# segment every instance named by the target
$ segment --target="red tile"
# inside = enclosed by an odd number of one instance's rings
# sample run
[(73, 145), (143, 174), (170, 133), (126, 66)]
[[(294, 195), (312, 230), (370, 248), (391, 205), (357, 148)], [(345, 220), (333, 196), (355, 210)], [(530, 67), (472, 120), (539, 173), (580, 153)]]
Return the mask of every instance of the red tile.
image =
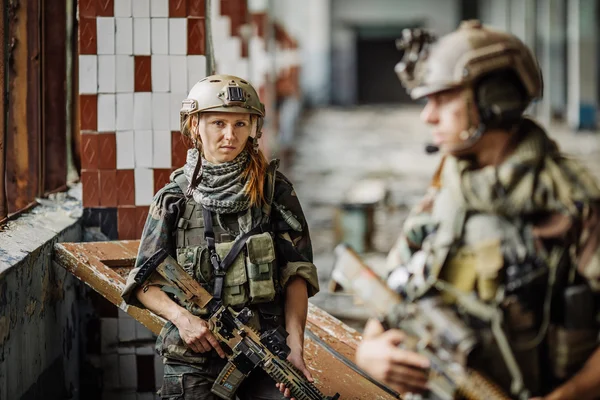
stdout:
[(187, 16), (194, 17), (205, 17), (205, 1), (203, 0), (187, 0)]
[(231, 1), (229, 0), (220, 0), (220, 12), (222, 16), (230, 15), (230, 9)]
[(105, 207), (117, 207), (118, 201), (118, 190), (116, 184), (116, 170), (99, 170), (100, 188), (100, 206)]
[(153, 170), (154, 178), (154, 192), (155, 194), (167, 184), (170, 182), (169, 176), (170, 178), (171, 169), (155, 169)]
[(116, 138), (115, 133), (101, 133), (97, 134), (98, 140), (98, 150), (99, 154), (98, 161), (98, 169), (116, 169)]
[(151, 77), (151, 56), (144, 56), (138, 55), (134, 57), (135, 72), (134, 79), (134, 92), (152, 92)]
[(205, 55), (205, 20), (198, 18), (188, 18), (187, 28), (188, 30), (188, 52), (187, 50), (188, 55)]
[(181, 167), (186, 163), (187, 150), (192, 147), (188, 138), (183, 137), (179, 131), (172, 131), (172, 141), (171, 139), (172, 147), (172, 167), (177, 168)]
[(96, 17), (96, 6), (97, 0), (78, 0), (79, 17)]
[(97, 31), (96, 18), (94, 17), (90, 18), (84, 17), (79, 20), (79, 54), (97, 54)]
[(246, 21), (246, 17), (244, 13), (244, 15), (240, 15), (239, 13), (235, 13), (230, 16), (230, 35), (233, 36), (241, 36), (240, 28), (244, 25)]
[(82, 131), (97, 131), (97, 95), (93, 94), (82, 94), (79, 96), (80, 104), (80, 127)]
[(119, 206), (135, 206), (135, 185), (134, 170), (117, 170), (116, 175), (117, 201)]
[(249, 46), (247, 41), (241, 41), (241, 54), (242, 58), (248, 58), (249, 56)]
[(83, 195), (83, 207), (87, 208), (92, 207), (98, 207), (100, 204), (100, 199), (99, 176), (98, 171), (92, 171), (82, 170), (81, 174), (81, 178)]
[(96, 10), (97, 16), (109, 17), (113, 17), (114, 15), (114, 0), (97, 0)]
[(94, 133), (83, 133), (81, 136), (81, 165), (82, 169), (91, 170), (98, 170), (98, 148), (99, 150), (98, 141), (98, 134)]
[(144, 226), (149, 213), (149, 206), (140, 206), (136, 207), (136, 239), (137, 239), (141, 238)]
[(172, 18), (183, 18), (187, 17), (187, 0), (169, 0), (169, 17)]
[(119, 240), (136, 240), (136, 207), (119, 207), (117, 212), (118, 218), (118, 236)]

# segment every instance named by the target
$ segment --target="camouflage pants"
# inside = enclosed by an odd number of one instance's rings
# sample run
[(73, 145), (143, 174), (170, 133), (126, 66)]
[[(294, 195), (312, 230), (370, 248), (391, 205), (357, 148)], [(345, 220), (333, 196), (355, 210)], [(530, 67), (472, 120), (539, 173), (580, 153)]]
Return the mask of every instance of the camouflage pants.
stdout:
[[(192, 365), (174, 362), (166, 362), (164, 366), (164, 379), (160, 394), (161, 398), (175, 400), (218, 400), (220, 399), (210, 391), (214, 381), (225, 364), (222, 359), (214, 359), (215, 362), (210, 362), (203, 365)], [(262, 370), (258, 369), (250, 374), (241, 385), (236, 396), (241, 400), (281, 400), (286, 399), (275, 386), (275, 382)]]

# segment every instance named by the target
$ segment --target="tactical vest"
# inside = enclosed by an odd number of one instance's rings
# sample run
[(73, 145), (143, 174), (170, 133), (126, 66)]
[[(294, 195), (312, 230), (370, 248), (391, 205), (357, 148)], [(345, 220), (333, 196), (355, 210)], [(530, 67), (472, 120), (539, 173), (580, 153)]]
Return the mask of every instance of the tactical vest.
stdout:
[[(546, 393), (576, 372), (598, 346), (598, 327), (595, 321), (595, 306), (592, 298), (579, 309), (569, 310), (569, 291), (583, 298), (592, 296), (588, 285), (581, 279), (574, 279), (576, 268), (569, 256), (569, 247), (558, 244), (543, 246), (533, 235), (533, 223), (518, 217), (510, 218), (492, 213), (481, 212), (469, 209), (460, 194), (442, 187), (435, 200), (431, 220), (436, 221), (435, 233), (425, 240), (422, 247), (428, 255), (422, 269), (414, 268), (420, 276), (412, 277), (406, 288), (413, 297), (427, 295), (438, 279), (465, 293), (473, 293), (484, 303), (498, 304), (503, 314), (505, 335), (525, 385), (534, 394)], [(480, 348), (472, 357), (470, 365), (485, 373), (507, 390), (511, 387), (512, 376), (505, 362), (496, 338), (479, 322), (462, 312), (463, 319), (480, 333)], [(581, 318), (574, 323), (565, 323), (572, 313), (581, 315), (581, 308), (589, 308), (589, 318)], [(449, 304), (457, 299), (450, 293), (441, 293)], [(579, 323), (588, 320), (589, 324)]]
[[(247, 306), (259, 310), (262, 326), (265, 319), (275, 325), (281, 323), (282, 308), (277, 300), (280, 294), (278, 272), (274, 239), (272, 229), (263, 229), (263, 232), (249, 236), (245, 242), (244, 246), (226, 270), (223, 285), (222, 300), (224, 304), (238, 309)], [(203, 216), (203, 207), (190, 196), (185, 202), (185, 206), (177, 222), (176, 235), (176, 255), (178, 262), (187, 272), (212, 293), (215, 285), (215, 272), (211, 263), (209, 247), (205, 236), (206, 222)], [(236, 238), (258, 226), (270, 227), (271, 205), (273, 201), (277, 162), (272, 162), (269, 166), (264, 188), (266, 201), (262, 208), (254, 207), (238, 214), (223, 214), (211, 213), (216, 252), (222, 261), (235, 244)], [(175, 171), (173, 179), (185, 193), (189, 184), (182, 171)], [(202, 315), (204, 310), (192, 309), (187, 303), (185, 306), (197, 315)]]

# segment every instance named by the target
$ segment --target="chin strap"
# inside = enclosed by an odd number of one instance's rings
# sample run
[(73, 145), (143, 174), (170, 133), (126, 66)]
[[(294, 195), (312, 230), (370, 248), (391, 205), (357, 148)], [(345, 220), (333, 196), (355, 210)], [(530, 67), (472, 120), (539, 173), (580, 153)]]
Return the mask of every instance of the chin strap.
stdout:
[(470, 90), (464, 90), (463, 94), (467, 111), (468, 121), (468, 128), (462, 131), (459, 135), (459, 137), (463, 142), (453, 146), (450, 150), (453, 151), (460, 151), (468, 149), (475, 145), (479, 141), (486, 129), (486, 125), (482, 122), (480, 122), (476, 125), (473, 121), (473, 117), (472, 113), (474, 108), (473, 94)]

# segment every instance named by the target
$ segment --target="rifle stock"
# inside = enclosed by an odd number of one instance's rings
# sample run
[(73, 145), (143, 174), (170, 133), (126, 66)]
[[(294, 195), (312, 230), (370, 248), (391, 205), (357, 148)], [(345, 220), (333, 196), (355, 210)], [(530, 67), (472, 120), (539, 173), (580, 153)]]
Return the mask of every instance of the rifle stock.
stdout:
[(211, 331), (223, 346), (228, 355), (228, 363), (218, 377), (212, 389), (213, 393), (224, 399), (231, 399), (244, 378), (248, 376), (254, 368), (259, 367), (266, 371), (275, 381), (283, 383), (289, 388), (292, 396), (298, 400), (335, 400), (339, 398), (339, 393), (332, 396), (325, 396), (312, 384), (286, 359), (290, 350), (286, 343), (287, 332), (281, 327), (260, 334), (247, 324), (252, 314), (248, 307), (237, 312), (218, 301), (195, 280), (165, 251), (160, 249), (142, 265), (135, 279), (140, 286), (149, 280), (153, 284), (175, 288), (182, 293), (178, 296), (209, 312), (207, 320)]
[[(401, 296), (393, 290), (370, 268), (360, 258), (349, 246), (342, 244), (335, 247), (336, 261), (332, 275), (332, 279), (359, 298), (375, 317), (382, 321), (386, 328), (397, 328), (402, 330), (408, 335), (404, 345), (412, 350), (424, 355), (430, 360), (431, 367), (428, 384), (430, 390), (437, 398), (445, 400), (459, 399), (476, 400), (506, 400), (511, 399), (499, 387), (475, 370), (466, 367), (466, 355), (475, 345), (474, 338), (469, 331), (462, 328), (457, 317), (449, 313), (437, 310), (438, 303), (434, 300), (426, 300), (421, 303), (403, 303)], [(448, 329), (454, 336), (452, 342), (456, 345), (449, 348), (436, 339), (435, 325), (448, 325), (455, 329)]]

